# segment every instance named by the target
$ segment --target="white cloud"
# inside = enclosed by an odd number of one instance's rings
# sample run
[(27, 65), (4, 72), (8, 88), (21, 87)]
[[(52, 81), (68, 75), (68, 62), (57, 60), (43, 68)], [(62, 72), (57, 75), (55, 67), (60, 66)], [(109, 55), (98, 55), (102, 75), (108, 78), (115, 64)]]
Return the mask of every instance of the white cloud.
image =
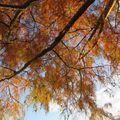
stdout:
[[(115, 81), (115, 85), (116, 83), (117, 87), (113, 87), (112, 85), (108, 85), (107, 87), (103, 88), (100, 90), (96, 92), (96, 97), (98, 106), (101, 106), (102, 107), (107, 111), (111, 113), (113, 114), (111, 115), (118, 116), (120, 113), (120, 87), (119, 89), (120, 84), (120, 75), (118, 76), (119, 75), (115, 75), (113, 78)], [(112, 103), (107, 105), (109, 106), (107, 108), (106, 106), (107, 102), (108, 103)]]
[(60, 110), (60, 106), (58, 105), (56, 104), (58, 103), (52, 102), (49, 104), (50, 110), (50, 112), (59, 112)]
[[(106, 110), (108, 112), (112, 113), (113, 116), (118, 116), (120, 113), (120, 88), (118, 87), (114, 87), (111, 85), (107, 85), (107, 86), (100, 89), (96, 92), (96, 100), (97, 104), (99, 107), (103, 107), (105, 111)], [(84, 113), (78, 113), (77, 111), (73, 111), (73, 113), (70, 117), (69, 120), (89, 120), (89, 117)], [(51, 102), (50, 105), (50, 112), (56, 112), (60, 113), (60, 106), (53, 102)], [(112, 78), (115, 79), (115, 84), (116, 82), (117, 86), (120, 86), (120, 74), (118, 77), (117, 75)], [(107, 103), (111, 103), (112, 104), (107, 104)]]

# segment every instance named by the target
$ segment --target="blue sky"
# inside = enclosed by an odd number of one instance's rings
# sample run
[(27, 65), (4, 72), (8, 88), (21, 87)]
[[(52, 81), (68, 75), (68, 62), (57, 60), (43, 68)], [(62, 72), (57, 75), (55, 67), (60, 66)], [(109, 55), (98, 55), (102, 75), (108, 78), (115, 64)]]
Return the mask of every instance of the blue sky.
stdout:
[(52, 112), (46, 113), (43, 109), (39, 110), (36, 112), (34, 111), (32, 107), (30, 108), (29, 108), (26, 115), (25, 120), (60, 120), (60, 113), (58, 112)]
[[(35, 112), (32, 105), (31, 104), (31, 108), (30, 106), (26, 111), (25, 116), (25, 120), (61, 120), (60, 117), (60, 113), (58, 107), (59, 106), (54, 103), (51, 103), (50, 106), (50, 110), (51, 112), (46, 113), (46, 112), (43, 108), (39, 109)], [(22, 93), (21, 97), (22, 96), (20, 101), (22, 102), (20, 103), (24, 103), (25, 98), (28, 94), (29, 96), (29, 91), (28, 89), (25, 93)]]
[[(35, 112), (32, 106), (26, 111), (25, 120), (61, 120), (61, 115), (59, 109), (59, 107), (54, 103), (53, 102), (50, 106), (50, 110), (51, 112), (46, 113), (44, 109), (39, 109)], [(99, 65), (100, 63), (100, 65), (105, 62), (102, 58), (100, 60), (100, 58), (95, 61), (97, 61), (96, 64)], [(76, 120), (87, 120), (89, 120), (84, 117), (86, 116), (81, 114), (80, 116), (82, 116), (82, 119), (81, 118), (77, 119), (76, 117)], [(25, 95), (25, 92), (22, 96), (22, 101), (21, 99), (22, 103), (24, 99), (26, 95), (26, 94), (30, 93), (27, 91)], [(97, 84), (97, 91), (101, 91), (101, 86), (102, 88), (101, 84), (99, 87)], [(99, 99), (99, 102), (97, 103), (103, 103), (103, 101)], [(100, 96), (104, 93), (102, 93), (98, 96)], [(75, 119), (71, 119), (69, 120), (73, 120)], [(107, 97), (106, 99), (108, 99)]]
[[(35, 111), (33, 107), (33, 105), (32, 105), (26, 109), (25, 114), (25, 119), (23, 120), (63, 120), (59, 117), (61, 116), (59, 109), (59, 106), (54, 102), (52, 101), (49, 105), (50, 109), (49, 107), (50, 112), (46, 112), (43, 108), (38, 108), (36, 112)], [(21, 102), (23, 103), (25, 99), (25, 96), (30, 92), (26, 91), (26, 94), (23, 94), (22, 97)]]
[[(109, 85), (108, 86), (103, 88), (96, 92), (97, 102), (98, 106), (100, 106), (107, 111), (111, 113), (115, 116), (119, 115), (120, 113), (120, 107), (119, 109), (120, 103), (120, 88), (117, 89), (112, 87), (113, 86)], [(53, 111), (52, 112), (46, 113), (43, 109), (39, 110), (36, 112), (35, 113), (32, 107), (31, 106), (28, 110), (25, 117), (25, 120), (62, 120), (60, 116), (61, 115), (59, 111), (60, 110), (57, 110), (56, 106), (53, 105), (53, 109), (52, 107)], [(74, 114), (73, 113), (72, 118), (68, 119), (71, 120), (89, 120), (89, 119), (85, 114), (79, 113), (81, 114), (76, 115), (78, 114)], [(112, 91), (108, 91), (113, 95), (111, 98), (110, 94), (106, 93), (105, 91), (109, 89), (113, 90)], [(106, 103), (111, 103), (111, 106), (106, 107)], [(120, 76), (118, 79), (120, 80)]]
[[(111, 113), (115, 116), (119, 115), (120, 113), (120, 88), (114, 87), (109, 84), (105, 87), (103, 87), (97, 91), (96, 92), (97, 104), (99, 107), (103, 107), (103, 109)], [(44, 109), (39, 109), (36, 113), (33, 108), (34, 107), (30, 107), (26, 113), (25, 120), (64, 120), (62, 119), (61, 119), (61, 115), (59, 109), (59, 107), (55, 104), (53, 103), (49, 106), (51, 106), (50, 111), (52, 112), (46, 113)], [(89, 120), (89, 119), (86, 115), (81, 113), (77, 115), (76, 113), (71, 115), (73, 116), (68, 120)], [(116, 79), (117, 84), (120, 85), (120, 76), (114, 75), (113, 78)], [(111, 103), (111, 105), (107, 107), (106, 108), (107, 104), (105, 103)], [(109, 90), (107, 93), (106, 90)]]

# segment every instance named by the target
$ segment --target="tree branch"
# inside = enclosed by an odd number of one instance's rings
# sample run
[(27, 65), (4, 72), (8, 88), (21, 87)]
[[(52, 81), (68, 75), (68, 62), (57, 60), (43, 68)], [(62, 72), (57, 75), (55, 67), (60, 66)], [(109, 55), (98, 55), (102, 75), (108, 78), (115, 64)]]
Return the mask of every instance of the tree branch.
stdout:
[[(81, 49), (82, 52), (80, 53), (82, 53), (85, 47), (89, 41), (91, 41), (97, 30), (99, 29), (98, 36), (97, 34), (97, 38), (98, 40), (102, 32), (102, 29), (104, 25), (104, 21), (107, 19), (108, 15), (109, 13), (110, 15), (111, 10), (111, 6), (112, 8), (115, 3), (115, 0), (109, 0), (109, 1), (105, 8), (103, 12), (98, 19), (96, 25), (89, 38), (88, 39), (87, 43), (84, 45), (82, 51)], [(91, 52), (92, 49), (97, 45), (98, 41), (99, 40), (95, 41), (95, 42), (89, 50), (81, 57), (78, 59), (82, 59)]]
[[(74, 24), (79, 18), (81, 16), (82, 16), (83, 13), (87, 10), (90, 5), (94, 3), (95, 0), (87, 0), (79, 9), (76, 13), (71, 19), (68, 23), (64, 28), (55, 39), (53, 43), (48, 47), (38, 54), (33, 58), (26, 63), (20, 70), (16, 71), (17, 72), (12, 75), (7, 77), (0, 80), (0, 82), (4, 81), (6, 79), (10, 79), (15, 76), (22, 72), (24, 70), (33, 62), (39, 58), (40, 58), (52, 50), (53, 50), (54, 47), (59, 44), (65, 35)], [(36, 0), (32, 0), (30, 1), (34, 1)]]
[(23, 9), (27, 8), (30, 4), (36, 1), (39, 1), (37, 0), (29, 0), (24, 3), (25, 4), (19, 5), (14, 5), (4, 4), (0, 4), (0, 7), (7, 8), (11, 8), (14, 9), (12, 8), (17, 9)]

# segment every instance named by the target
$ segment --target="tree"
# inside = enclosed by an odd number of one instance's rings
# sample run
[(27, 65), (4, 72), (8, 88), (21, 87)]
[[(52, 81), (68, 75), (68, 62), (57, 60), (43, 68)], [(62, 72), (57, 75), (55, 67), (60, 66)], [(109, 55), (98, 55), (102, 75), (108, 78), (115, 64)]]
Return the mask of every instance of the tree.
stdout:
[[(118, 71), (120, 62), (120, 16), (119, 12), (120, 8), (119, 4), (119, 0), (101, 0), (103, 1), (95, 0), (25, 0), (6, 0), (0, 2), (0, 93), (1, 91), (0, 98), (1, 113), (3, 117), (7, 115), (15, 117), (15, 119), (20, 117), (23, 108), (21, 104), (21, 94), (27, 90), (29, 94), (25, 99), (25, 104), (29, 107), (32, 103), (37, 108), (39, 104), (47, 110), (45, 111), (49, 111), (49, 104), (51, 100), (55, 101), (65, 109), (69, 109), (69, 105), (80, 110), (85, 110), (89, 109), (91, 112), (91, 119), (94, 119), (101, 115), (111, 117), (111, 115), (107, 114), (102, 108), (98, 108), (95, 101), (95, 96), (96, 86), (100, 84), (104, 85), (108, 84), (113, 84), (112, 75)], [(99, 60), (101, 64), (97, 64)], [(20, 113), (19, 115), (15, 113)]]

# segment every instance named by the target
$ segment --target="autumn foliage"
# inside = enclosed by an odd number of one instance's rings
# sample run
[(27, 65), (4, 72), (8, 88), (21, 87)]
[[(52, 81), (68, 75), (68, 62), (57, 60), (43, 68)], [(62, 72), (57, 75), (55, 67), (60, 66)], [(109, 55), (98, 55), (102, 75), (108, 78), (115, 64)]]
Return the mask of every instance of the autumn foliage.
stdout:
[[(15, 120), (24, 114), (24, 106), (28, 107), (32, 105), (37, 109), (39, 106), (44, 107), (46, 111), (49, 111), (49, 104), (52, 100), (57, 103), (65, 109), (69, 109), (70, 106), (79, 110), (91, 110), (91, 119), (95, 120), (99, 115), (107, 115), (102, 108), (98, 108), (96, 104), (96, 97), (95, 95), (97, 84), (107, 85), (113, 83), (111, 76), (118, 71), (120, 63), (120, 11), (119, 0), (46, 0), (1, 0), (0, 3), (0, 114), (2, 115), (1, 119), (7, 116), (12, 116)], [(21, 95), (28, 94), (24, 97)], [(22, 102), (23, 98), (25, 102)]]

